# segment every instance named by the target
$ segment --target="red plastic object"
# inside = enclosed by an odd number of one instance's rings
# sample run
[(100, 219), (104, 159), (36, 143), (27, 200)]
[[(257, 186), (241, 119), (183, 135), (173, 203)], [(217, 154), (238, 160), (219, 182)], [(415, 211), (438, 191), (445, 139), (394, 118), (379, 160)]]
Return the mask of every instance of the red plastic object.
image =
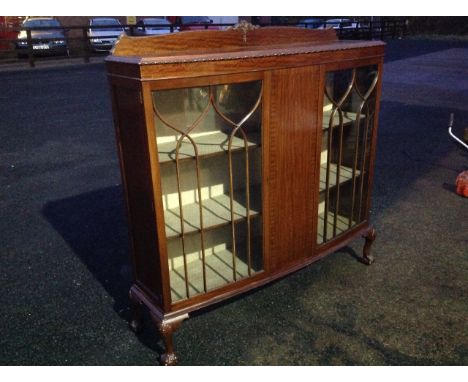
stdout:
[(464, 171), (459, 174), (456, 180), (456, 193), (462, 196), (467, 197), (468, 197), (468, 170)]

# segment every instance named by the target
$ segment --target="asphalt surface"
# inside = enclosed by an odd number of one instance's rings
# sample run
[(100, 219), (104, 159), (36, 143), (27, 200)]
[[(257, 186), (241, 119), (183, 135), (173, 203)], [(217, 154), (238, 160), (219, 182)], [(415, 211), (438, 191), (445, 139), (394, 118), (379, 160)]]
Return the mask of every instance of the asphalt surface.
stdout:
[[(372, 212), (372, 220), (379, 234), (373, 248), (377, 263), (367, 268), (354, 258), (362, 250), (362, 240), (278, 282), (194, 315), (175, 334), (175, 345), (182, 365), (468, 365), (468, 200), (453, 193), (456, 174), (468, 168), (468, 152), (446, 134), (450, 112), (454, 112), (457, 135), (468, 125), (468, 48), (466, 42), (390, 41), (385, 67)], [(129, 312), (127, 292), (131, 282), (126, 224), (105, 67), (100, 63), (15, 71), (10, 68), (0, 73), (0, 365), (155, 365), (163, 346), (148, 318), (143, 333), (137, 337), (127, 327)]]

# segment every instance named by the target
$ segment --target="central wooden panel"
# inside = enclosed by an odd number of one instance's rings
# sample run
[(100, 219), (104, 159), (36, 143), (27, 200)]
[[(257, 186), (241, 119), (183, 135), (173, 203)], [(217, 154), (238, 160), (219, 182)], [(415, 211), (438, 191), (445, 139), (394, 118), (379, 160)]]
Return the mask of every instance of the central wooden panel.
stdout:
[(269, 249), (270, 253), (269, 264), (270, 271), (273, 272), (313, 254), (315, 243), (315, 194), (314, 190), (315, 178), (315, 157), (317, 137), (317, 108), (319, 80), (319, 67), (302, 67), (274, 71), (270, 72), (271, 90), (270, 94), (269, 133), (269, 164), (266, 169), (269, 186), (268, 200), (269, 206)]

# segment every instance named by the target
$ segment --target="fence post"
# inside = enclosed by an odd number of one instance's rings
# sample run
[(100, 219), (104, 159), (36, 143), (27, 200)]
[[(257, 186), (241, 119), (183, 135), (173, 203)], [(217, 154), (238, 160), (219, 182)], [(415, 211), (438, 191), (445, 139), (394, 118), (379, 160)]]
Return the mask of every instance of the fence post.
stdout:
[(404, 38), (407, 34), (407, 28), (408, 24), (407, 26), (408, 20), (406, 19), (404, 20), (402, 20), (403, 27), (402, 28), (401, 34), (401, 38)]
[(27, 32), (27, 44), (28, 58), (29, 64), (31, 67), (35, 67), (34, 57), (33, 50), (33, 45), (32, 38), (31, 29), (27, 29), (26, 34)]
[(385, 21), (382, 19), (381, 18), (380, 25), (380, 40), (384, 40), (385, 36)]
[(84, 51), (84, 61), (85, 63), (89, 63), (90, 62), (89, 53), (89, 41), (88, 39), (86, 27), (83, 27), (82, 30), (83, 45)]
[(372, 40), (373, 38), (373, 22), (372, 17), (369, 22), (369, 40)]
[(395, 20), (394, 19), (393, 24), (392, 39), (395, 39), (396, 37), (396, 28), (397, 24)]

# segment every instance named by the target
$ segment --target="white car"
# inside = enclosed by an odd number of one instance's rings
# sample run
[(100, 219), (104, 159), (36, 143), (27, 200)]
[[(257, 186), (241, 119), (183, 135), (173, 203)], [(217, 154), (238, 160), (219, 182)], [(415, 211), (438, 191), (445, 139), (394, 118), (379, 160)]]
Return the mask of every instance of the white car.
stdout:
[(120, 23), (118, 19), (112, 18), (94, 18), (89, 20), (89, 26), (87, 34), (91, 47), (93, 51), (108, 51), (112, 49), (119, 36), (123, 33), (125, 33), (124, 29)]

